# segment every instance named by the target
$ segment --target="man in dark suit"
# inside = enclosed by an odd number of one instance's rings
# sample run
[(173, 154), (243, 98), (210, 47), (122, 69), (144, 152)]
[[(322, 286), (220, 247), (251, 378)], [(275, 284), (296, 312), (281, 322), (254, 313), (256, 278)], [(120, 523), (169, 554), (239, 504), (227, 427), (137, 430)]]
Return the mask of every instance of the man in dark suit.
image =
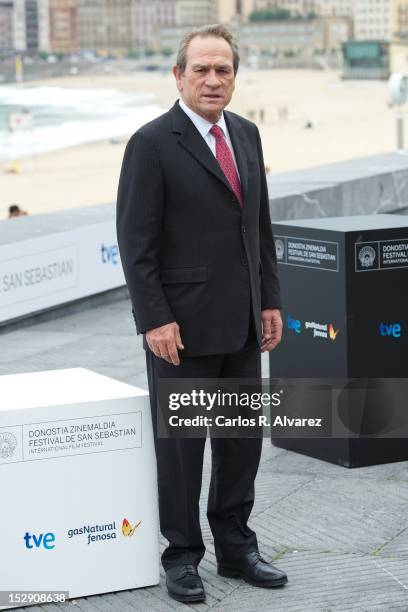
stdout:
[[(197, 567), (205, 552), (199, 521), (199, 504), (205, 439), (174, 439), (157, 437), (158, 378), (260, 378), (260, 351), (270, 351), (280, 342), (282, 328), (279, 287), (264, 165), (259, 132), (253, 123), (231, 112), (223, 112), (232, 97), (239, 60), (237, 47), (229, 31), (221, 25), (203, 27), (190, 33), (181, 41), (174, 73), (180, 98), (168, 112), (140, 128), (131, 138), (126, 147), (118, 189), (117, 232), (123, 268), (131, 299), (137, 331), (143, 333), (157, 458), (160, 521), (161, 531), (170, 543), (162, 555), (169, 595), (182, 602), (202, 601), (206, 597)], [(254, 482), (260, 459), (262, 440), (258, 438), (212, 438), (212, 472), (207, 515), (213, 534), (219, 574), (231, 577), (239, 576), (254, 586), (273, 587), (287, 583), (286, 574), (265, 561), (259, 554), (256, 536), (247, 524), (254, 500)]]

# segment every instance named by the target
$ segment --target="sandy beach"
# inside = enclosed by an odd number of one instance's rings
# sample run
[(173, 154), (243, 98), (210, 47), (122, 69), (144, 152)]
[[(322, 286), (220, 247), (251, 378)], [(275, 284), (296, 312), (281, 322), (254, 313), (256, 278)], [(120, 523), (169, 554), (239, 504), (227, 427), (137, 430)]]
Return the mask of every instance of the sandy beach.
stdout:
[[(342, 81), (337, 72), (296, 70), (252, 71), (243, 69), (238, 73), (236, 88), (230, 110), (254, 119), (259, 126), (263, 143), (265, 162), (272, 174), (394, 150), (396, 141), (395, 130), (395, 111), (388, 106), (387, 82), (358, 81)], [(115, 201), (118, 178), (125, 144), (135, 128), (131, 124), (126, 134), (118, 134), (118, 139), (95, 142), (20, 159), (20, 174), (7, 173), (5, 162), (0, 167), (0, 218), (6, 218), (8, 205), (15, 202), (32, 214)], [(26, 83), (24, 87), (43, 85), (71, 88), (111, 88), (119, 91), (153, 93), (156, 102), (165, 112), (178, 97), (173, 76), (154, 73), (133, 73), (124, 75), (79, 76)], [(305, 127), (309, 121), (312, 127)]]

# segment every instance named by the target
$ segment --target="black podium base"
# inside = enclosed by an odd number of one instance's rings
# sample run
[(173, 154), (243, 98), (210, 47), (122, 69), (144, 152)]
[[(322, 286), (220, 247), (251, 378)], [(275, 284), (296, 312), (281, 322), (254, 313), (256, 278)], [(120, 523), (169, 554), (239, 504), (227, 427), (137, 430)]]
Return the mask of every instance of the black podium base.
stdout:
[[(376, 215), (307, 219), (275, 223), (273, 227), (282, 297), (284, 330), (281, 344), (270, 354), (270, 379), (293, 379), (309, 381), (311, 386), (318, 379), (335, 379), (348, 381), (343, 392), (333, 397), (327, 413), (333, 416), (332, 436), (308, 437), (302, 432), (302, 437), (275, 437), (271, 428), (272, 440), (275, 445), (347, 467), (354, 467), (408, 460), (408, 418), (407, 403), (408, 359), (408, 217), (404, 215)], [(288, 406), (294, 416), (313, 416), (315, 398), (298, 393), (297, 404)], [(289, 402), (285, 394), (282, 411)]]
[(274, 446), (297, 452), (312, 457), (350, 468), (395, 462), (408, 460), (408, 440), (404, 438), (352, 439), (343, 438), (327, 439), (317, 438), (301, 439), (297, 438), (285, 439), (272, 439)]

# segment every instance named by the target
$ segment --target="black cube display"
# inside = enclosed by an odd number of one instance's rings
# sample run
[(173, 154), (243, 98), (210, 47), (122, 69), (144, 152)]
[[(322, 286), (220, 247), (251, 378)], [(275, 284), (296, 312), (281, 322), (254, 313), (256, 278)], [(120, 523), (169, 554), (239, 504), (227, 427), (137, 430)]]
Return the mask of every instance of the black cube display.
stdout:
[[(340, 379), (367, 382), (364, 410), (386, 415), (393, 409), (392, 402), (398, 401), (398, 408), (401, 412), (401, 392), (394, 400), (392, 389), (385, 390), (384, 379), (408, 379), (408, 216), (384, 214), (378, 215), (300, 220), (273, 224), (283, 304), (282, 316), (284, 325), (282, 342), (270, 355), (270, 378), (327, 379)], [(297, 435), (285, 438), (277, 437), (272, 428), (272, 439), (275, 445), (350, 467), (408, 459), (408, 440), (404, 437), (392, 436), (366, 437), (363, 426), (360, 434), (354, 437), (302, 438)]]

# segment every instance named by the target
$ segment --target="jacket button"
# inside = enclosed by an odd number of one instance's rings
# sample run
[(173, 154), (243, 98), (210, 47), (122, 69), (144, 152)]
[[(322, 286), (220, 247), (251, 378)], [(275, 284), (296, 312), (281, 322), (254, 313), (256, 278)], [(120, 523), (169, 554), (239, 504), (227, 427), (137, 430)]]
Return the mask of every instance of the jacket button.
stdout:
[(242, 264), (245, 266), (249, 265), (248, 264), (248, 262), (246, 258), (243, 258), (242, 260)]
[(246, 228), (245, 225), (242, 225), (242, 233), (245, 233), (246, 232)]

